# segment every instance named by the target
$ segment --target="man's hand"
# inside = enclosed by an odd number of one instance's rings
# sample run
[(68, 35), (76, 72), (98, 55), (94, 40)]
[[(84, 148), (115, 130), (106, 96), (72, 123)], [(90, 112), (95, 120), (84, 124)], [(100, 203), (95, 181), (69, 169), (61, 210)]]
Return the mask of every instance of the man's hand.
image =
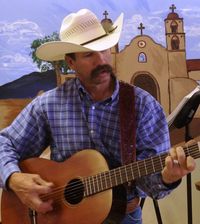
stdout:
[(165, 166), (163, 170), (162, 171), (162, 178), (164, 183), (169, 184), (170, 184), (177, 181), (194, 170), (195, 168), (195, 160), (190, 156), (186, 157), (185, 153), (182, 147), (178, 147), (176, 148), (171, 148), (170, 151), (169, 156), (166, 157), (165, 162)]
[(22, 202), (24, 204), (33, 210), (34, 210), (41, 213), (45, 213), (50, 211), (53, 210), (52, 204), (52, 200), (43, 201), (40, 197), (41, 195), (49, 193), (52, 191), (53, 183), (47, 182), (42, 179), (39, 175), (35, 174), (30, 174), (24, 173), (16, 172), (10, 175), (8, 182), (8, 187), (16, 193), (16, 194)]

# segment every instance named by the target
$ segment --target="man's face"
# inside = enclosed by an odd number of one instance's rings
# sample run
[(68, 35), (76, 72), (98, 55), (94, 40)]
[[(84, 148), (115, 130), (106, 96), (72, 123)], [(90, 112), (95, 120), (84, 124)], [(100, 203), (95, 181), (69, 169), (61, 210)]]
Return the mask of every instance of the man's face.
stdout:
[(99, 52), (89, 52), (75, 53), (75, 60), (72, 59), (68, 57), (66, 59), (68, 64), (72, 69), (76, 71), (76, 74), (83, 84), (87, 85), (88, 84), (101, 84), (105, 82), (109, 82), (110, 80), (111, 75), (112, 71), (111, 62), (112, 61), (110, 49), (107, 50)]

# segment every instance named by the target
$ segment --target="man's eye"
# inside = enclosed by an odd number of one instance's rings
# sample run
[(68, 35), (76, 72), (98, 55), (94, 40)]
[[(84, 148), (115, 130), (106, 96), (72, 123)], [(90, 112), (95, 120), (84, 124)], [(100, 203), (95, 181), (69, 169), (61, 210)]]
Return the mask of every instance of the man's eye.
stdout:
[(90, 53), (86, 53), (84, 56), (84, 57), (88, 57), (92, 56), (92, 52), (88, 52)]

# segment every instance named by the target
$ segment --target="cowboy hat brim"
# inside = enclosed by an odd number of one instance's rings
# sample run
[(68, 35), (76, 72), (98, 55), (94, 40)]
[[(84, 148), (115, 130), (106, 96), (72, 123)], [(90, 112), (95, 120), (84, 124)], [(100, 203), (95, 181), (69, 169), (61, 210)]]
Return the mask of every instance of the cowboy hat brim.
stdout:
[(110, 48), (114, 46), (118, 43), (120, 36), (122, 28), (123, 22), (123, 12), (117, 19), (113, 25), (113, 27), (117, 27), (112, 32), (100, 38), (83, 45), (75, 44), (70, 42), (60, 41), (55, 41), (47, 42), (37, 48), (36, 52), (36, 56), (41, 59), (47, 61), (55, 61), (64, 60), (65, 56), (65, 54), (72, 53), (80, 52), (97, 51), (102, 51)]

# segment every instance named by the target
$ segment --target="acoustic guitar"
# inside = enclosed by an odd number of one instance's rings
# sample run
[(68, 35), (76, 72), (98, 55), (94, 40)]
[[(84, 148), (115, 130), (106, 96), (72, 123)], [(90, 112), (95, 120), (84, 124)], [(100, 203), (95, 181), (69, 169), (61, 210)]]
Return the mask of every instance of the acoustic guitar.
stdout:
[[(53, 182), (55, 186), (52, 192), (41, 196), (44, 201), (51, 198), (54, 200), (54, 210), (45, 214), (36, 213), (21, 203), (17, 196), (11, 191), (3, 191), (2, 198), (2, 224), (102, 224), (119, 224), (125, 215), (126, 209), (126, 191), (124, 184), (140, 177), (159, 172), (164, 168), (165, 160), (167, 153), (152, 157), (113, 169), (109, 170), (107, 163), (103, 156), (95, 150), (90, 149), (86, 149), (75, 154), (67, 160), (61, 163), (41, 158), (32, 158), (25, 160), (20, 163), (20, 167), (23, 172), (30, 173), (37, 173), (44, 179), (48, 181)], [(195, 159), (200, 157), (200, 143), (183, 148), (187, 156), (191, 155)]]

